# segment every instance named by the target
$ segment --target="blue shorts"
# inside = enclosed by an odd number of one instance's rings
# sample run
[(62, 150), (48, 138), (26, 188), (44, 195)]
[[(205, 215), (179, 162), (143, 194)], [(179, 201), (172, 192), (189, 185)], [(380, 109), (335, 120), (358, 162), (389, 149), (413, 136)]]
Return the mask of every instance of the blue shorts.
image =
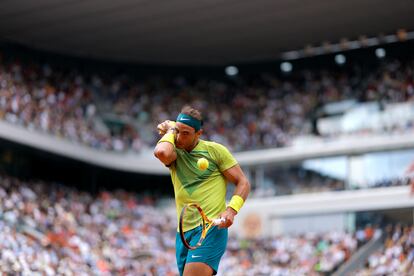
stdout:
[[(201, 246), (193, 250), (186, 249), (182, 242), (178, 231), (176, 235), (176, 256), (177, 264), (180, 275), (183, 275), (185, 264), (193, 262), (201, 262), (210, 266), (213, 270), (213, 274), (214, 276), (217, 272), (220, 260), (224, 253), (227, 245), (228, 235), (228, 228), (219, 229), (216, 225), (207, 232), (207, 235)], [(202, 227), (198, 227), (184, 233), (185, 237), (191, 244), (195, 244), (200, 238)]]

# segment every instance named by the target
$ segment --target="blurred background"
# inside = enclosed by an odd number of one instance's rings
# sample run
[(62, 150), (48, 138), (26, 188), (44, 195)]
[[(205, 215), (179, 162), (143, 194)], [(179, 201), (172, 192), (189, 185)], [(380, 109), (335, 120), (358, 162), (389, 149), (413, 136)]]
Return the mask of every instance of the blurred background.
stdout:
[[(414, 181), (414, 2), (405, 0), (292, 1), (282, 0), (235, 1), (57, 0), (2, 0), (0, 4), (0, 271), (6, 275), (178, 275), (175, 262), (175, 232), (177, 226), (170, 173), (153, 156), (153, 149), (158, 139), (157, 124), (167, 119), (174, 119), (184, 104), (190, 104), (203, 112), (205, 126), (203, 138), (224, 144), (232, 151), (249, 178), (252, 188), (251, 195), (231, 228), (228, 248), (221, 262), (218, 275), (414, 275), (414, 197), (410, 194)], [(228, 185), (228, 197), (232, 195), (232, 185)]]

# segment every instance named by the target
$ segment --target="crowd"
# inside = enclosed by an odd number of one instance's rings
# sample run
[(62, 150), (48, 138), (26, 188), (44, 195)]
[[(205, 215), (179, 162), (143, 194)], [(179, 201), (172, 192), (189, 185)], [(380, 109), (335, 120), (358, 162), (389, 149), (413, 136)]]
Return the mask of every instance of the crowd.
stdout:
[(342, 191), (347, 189), (352, 190), (371, 188), (379, 188), (403, 186), (408, 186), (413, 184), (413, 177), (406, 175), (399, 177), (383, 179), (372, 183), (366, 186), (354, 186), (347, 188), (345, 180), (324, 175), (314, 171), (297, 168), (292, 168), (290, 169), (278, 170), (276, 169), (268, 172), (263, 181), (259, 186), (253, 186), (251, 196), (254, 197), (270, 197), (297, 194), (316, 193), (330, 191)]
[[(240, 240), (233, 238), (229, 239), (228, 249), (219, 269), (222, 275), (272, 275), (276, 276), (301, 275), (330, 275), (357, 250), (358, 241), (354, 235), (345, 232), (337, 231), (331, 231), (324, 234), (316, 234), (308, 233), (301, 235), (285, 235), (272, 238), (265, 238), (254, 240)], [(364, 241), (368, 238), (363, 237)]]
[(154, 207), (153, 201), (149, 197), (139, 198), (136, 194), (125, 192), (102, 192), (96, 196), (60, 185), (35, 181), (26, 182), (1, 174), (0, 181), (0, 243), (0, 271), (12, 275), (151, 275), (177, 275), (174, 260), (175, 219), (162, 213)]
[(366, 263), (365, 268), (359, 270), (354, 274), (358, 276), (379, 275), (414, 275), (414, 226), (403, 226), (398, 224), (394, 227), (389, 227), (387, 228), (385, 241), (382, 248), (370, 255)]
[(104, 125), (98, 116), (95, 98), (89, 87), (84, 81), (81, 75), (74, 73), (55, 72), (48, 65), (28, 64), (22, 64), (16, 61), (8, 64), (0, 63), (0, 118), (12, 123), (21, 125), (31, 130), (36, 129), (98, 149), (121, 151), (131, 147), (139, 152), (141, 146), (141, 142), (136, 131), (131, 128), (127, 128), (120, 134), (111, 133)]
[[(199, 77), (195, 79), (181, 77), (171, 78), (148, 78), (141, 80), (125, 75), (102, 76), (96, 73), (81, 73), (75, 68), (68, 70), (59, 69), (47, 64), (23, 61), (18, 58), (0, 56), (0, 117), (7, 121), (25, 126), (30, 129), (38, 129), (99, 149), (121, 151), (132, 150), (139, 151), (154, 144), (157, 140), (156, 125), (166, 119), (174, 119), (183, 104), (191, 104), (205, 114), (205, 138), (222, 143), (236, 151), (268, 147), (279, 147), (291, 145), (296, 137), (314, 132), (310, 119), (314, 116), (317, 109), (327, 103), (348, 99), (356, 99), (360, 101), (375, 101), (382, 104), (388, 103), (412, 101), (414, 97), (413, 60), (404, 62), (397, 61), (387, 62), (366, 73), (356, 69), (346, 72), (336, 72), (324, 70), (307, 70), (295, 73), (294, 78), (279, 78), (274, 75), (266, 74), (239, 77), (233, 80), (217, 80)], [(105, 123), (107, 117), (116, 118), (117, 128), (111, 127), (109, 123)], [(411, 129), (412, 125), (406, 126)]]
[(262, 187), (255, 187), (253, 191), (253, 196), (261, 197), (265, 197), (294, 194), (311, 193), (329, 191), (338, 191), (346, 189), (344, 181), (324, 175), (314, 171), (295, 167), (293, 168), (276, 170), (269, 170)]
[(368, 186), (371, 188), (375, 188), (390, 187), (402, 186), (411, 185), (413, 180), (413, 177), (411, 176), (405, 176), (401, 177), (392, 179), (385, 179), (377, 182), (372, 185)]
[[(176, 222), (175, 216), (160, 211), (151, 197), (139, 196), (135, 193), (122, 191), (103, 191), (95, 195), (61, 185), (36, 181), (24, 181), (2, 174), (0, 178), (0, 253), (0, 271), (7, 274), (34, 275), (140, 275), (148, 276), (157, 275), (177, 275), (175, 260), (175, 240)], [(358, 242), (367, 238), (343, 232), (332, 231), (322, 235), (308, 233), (296, 236), (290, 235), (261, 239), (243, 239), (231, 237), (228, 244), (228, 248), (220, 267), (219, 275), (325, 275), (333, 271), (357, 249)]]
[[(175, 238), (176, 224), (174, 215), (161, 212), (151, 197), (123, 191), (103, 191), (95, 195), (62, 185), (36, 181), (25, 181), (2, 174), (0, 180), (0, 271), (7, 274), (34, 275), (154, 275), (177, 275), (175, 260)], [(331, 231), (323, 234), (307, 233), (296, 235), (281, 235), (273, 237), (253, 239), (243, 239), (231, 236), (228, 243), (228, 248), (219, 267), (219, 275), (329, 275), (348, 259), (361, 246), (374, 236), (374, 229), (369, 226), (358, 230), (353, 234), (339, 231)], [(357, 271), (355, 275), (414, 275), (414, 227), (397, 226), (385, 228), (386, 237), (383, 247), (372, 254), (368, 259), (364, 268)]]

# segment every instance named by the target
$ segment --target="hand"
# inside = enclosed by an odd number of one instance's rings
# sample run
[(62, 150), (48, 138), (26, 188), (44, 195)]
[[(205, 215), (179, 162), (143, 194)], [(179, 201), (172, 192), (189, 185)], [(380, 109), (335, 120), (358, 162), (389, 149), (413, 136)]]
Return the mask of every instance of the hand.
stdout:
[(237, 214), (237, 213), (233, 208), (229, 207), (227, 207), (227, 209), (222, 213), (221, 213), (219, 217), (222, 218), (224, 218), (224, 221), (217, 226), (220, 228), (226, 228), (230, 227), (233, 223), (234, 222), (234, 218)]
[(159, 134), (162, 135), (164, 135), (170, 128), (174, 128), (176, 123), (173, 121), (167, 120), (157, 125), (157, 129)]

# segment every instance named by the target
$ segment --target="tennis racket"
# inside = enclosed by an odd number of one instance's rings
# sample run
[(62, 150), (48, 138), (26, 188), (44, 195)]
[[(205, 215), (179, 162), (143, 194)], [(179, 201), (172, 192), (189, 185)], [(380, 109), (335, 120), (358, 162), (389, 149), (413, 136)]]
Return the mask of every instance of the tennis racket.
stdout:
[[(206, 216), (201, 207), (196, 203), (192, 203), (184, 206), (181, 212), (179, 222), (179, 231), (181, 239), (185, 247), (191, 250), (198, 248), (202, 243), (206, 236), (209, 229), (216, 225), (218, 225), (225, 221), (225, 218), (210, 219)], [(192, 225), (202, 225), (202, 232), (200, 238), (196, 243), (187, 241), (184, 235), (184, 222), (188, 223)]]

